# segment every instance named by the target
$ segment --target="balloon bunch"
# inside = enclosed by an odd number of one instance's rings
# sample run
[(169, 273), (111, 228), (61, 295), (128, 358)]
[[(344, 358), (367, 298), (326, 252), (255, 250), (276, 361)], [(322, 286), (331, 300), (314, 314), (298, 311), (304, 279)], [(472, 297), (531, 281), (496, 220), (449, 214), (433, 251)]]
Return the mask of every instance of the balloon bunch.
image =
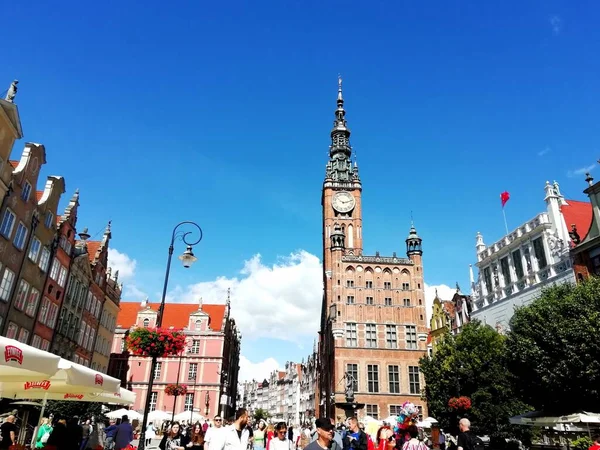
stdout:
[(416, 424), (418, 418), (419, 410), (413, 403), (407, 401), (401, 406), (400, 413), (396, 419), (397, 425), (393, 428), (396, 436), (396, 441), (404, 442), (410, 439), (410, 437), (407, 432), (408, 428), (412, 425)]

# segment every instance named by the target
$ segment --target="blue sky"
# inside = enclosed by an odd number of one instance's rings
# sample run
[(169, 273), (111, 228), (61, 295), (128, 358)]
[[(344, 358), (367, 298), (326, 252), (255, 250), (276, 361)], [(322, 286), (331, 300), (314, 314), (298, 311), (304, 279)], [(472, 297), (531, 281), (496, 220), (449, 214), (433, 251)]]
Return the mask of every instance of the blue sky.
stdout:
[[(65, 175), (67, 188), (63, 206), (76, 188), (81, 188), (80, 226), (100, 233), (109, 218), (113, 221), (113, 246), (120, 254), (129, 298), (147, 294), (154, 300), (160, 290), (171, 228), (180, 220), (197, 220), (206, 236), (196, 251), (200, 262), (188, 272), (178, 268), (172, 272), (172, 298), (181, 301), (196, 295), (222, 297), (223, 286), (256, 277), (242, 290), (249, 298), (234, 298), (234, 306), (247, 330), (242, 351), (251, 364), (273, 357), (278, 364), (306, 355), (312, 342), (312, 330), (291, 338), (286, 332), (286, 320), (298, 321), (288, 308), (305, 301), (313, 308), (320, 302), (318, 280), (309, 291), (302, 285), (284, 283), (274, 293), (268, 290), (282, 271), (297, 278), (317, 272), (312, 255), (321, 255), (320, 196), (335, 102), (337, 75), (342, 73), (348, 120), (364, 186), (363, 205), (365, 252), (402, 253), (412, 210), (417, 228), (424, 240), (426, 283), (468, 286), (468, 264), (474, 262), (474, 235), (480, 230), (488, 243), (504, 233), (499, 194), (506, 189), (512, 194), (506, 212), (511, 229), (543, 210), (544, 181), (557, 179), (568, 198), (585, 199), (582, 169), (594, 166), (598, 152), (600, 13), (596, 2), (431, 2), (357, 1), (181, 2), (168, 6), (164, 2), (148, 1), (124, 8), (121, 2), (81, 3), (13, 2), (2, 24), (3, 43), (0, 91), (19, 78), (18, 102), (26, 140), (46, 144), (48, 163), (44, 173)], [(254, 315), (254, 307), (268, 297), (266, 303)], [(15, 146), (15, 159), (22, 149), (22, 141)], [(265, 322), (267, 331), (250, 327)]]

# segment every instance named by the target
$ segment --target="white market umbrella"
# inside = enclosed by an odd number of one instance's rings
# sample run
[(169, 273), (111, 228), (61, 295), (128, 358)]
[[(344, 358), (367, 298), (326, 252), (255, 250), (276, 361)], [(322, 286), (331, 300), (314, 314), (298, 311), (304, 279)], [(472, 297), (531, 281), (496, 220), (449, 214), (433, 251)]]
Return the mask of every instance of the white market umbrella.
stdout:
[(104, 392), (97, 394), (91, 394), (89, 395), (98, 398), (98, 402), (112, 403), (119, 404), (131, 404), (135, 403), (136, 395), (134, 392), (121, 388), (116, 392), (112, 392), (110, 393)]
[[(108, 393), (102, 395), (84, 392), (73, 391), (69, 393), (38, 391), (25, 392), (21, 389), (20, 391), (8, 392), (2, 392), (1, 397), (15, 399), (30, 399), (44, 400), (43, 405), (45, 407), (45, 400), (77, 401), (103, 403), (110, 403), (127, 405), (135, 403), (135, 396), (134, 392), (122, 390), (119, 397), (112, 393)], [(127, 393), (126, 395), (123, 391)]]
[(128, 415), (129, 417), (130, 410), (123, 408), (121, 408), (107, 413), (104, 415), (110, 419), (121, 419), (123, 415)]
[(0, 379), (4, 382), (26, 380), (42, 380), (55, 374), (59, 369), (60, 357), (51, 353), (24, 344), (18, 341), (0, 336)]
[(205, 420), (204, 416), (203, 416), (196, 412), (186, 411), (184, 411), (174, 416), (175, 421), (179, 421), (180, 422), (185, 420), (185, 421), (189, 423), (190, 421), (193, 423)]
[(152, 422), (157, 421), (161, 421), (170, 420), (172, 416), (172, 414), (165, 411), (157, 410), (153, 410), (155, 411), (151, 411), (148, 415), (148, 421)]

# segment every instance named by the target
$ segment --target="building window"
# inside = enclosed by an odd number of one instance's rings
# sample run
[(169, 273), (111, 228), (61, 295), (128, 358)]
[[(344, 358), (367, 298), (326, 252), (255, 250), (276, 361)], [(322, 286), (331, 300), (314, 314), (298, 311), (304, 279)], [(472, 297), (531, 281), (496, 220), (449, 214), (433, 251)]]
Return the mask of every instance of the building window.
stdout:
[(397, 344), (397, 332), (396, 325), (388, 325), (390, 324), (386, 325), (386, 348), (392, 349), (396, 349), (398, 347)]
[(372, 281), (366, 281), (366, 288), (369, 289), (373, 288), (373, 284)]
[(60, 271), (57, 283), (62, 287), (64, 287), (66, 282), (67, 276), (67, 270), (64, 266), (60, 266)]
[(388, 290), (392, 289), (392, 283), (390, 282), (384, 282), (384, 289)]
[(58, 279), (59, 271), (61, 266), (57, 258), (54, 258), (50, 272), (50, 276), (53, 280), (57, 281)]
[(379, 393), (379, 382), (378, 365), (367, 365), (367, 374), (368, 388), (368, 392), (373, 393)]
[(13, 322), (9, 322), (6, 337), (12, 339), (16, 339), (19, 327), (14, 323)]
[(353, 391), (357, 392), (359, 390), (358, 365), (359, 364), (347, 364), (346, 369), (347, 372), (350, 377), (352, 377), (353, 381)]
[(196, 320), (195, 323), (195, 330), (200, 330), (201, 328), (202, 321), (200, 320)]
[(23, 250), (24, 246), (25, 246), (25, 242), (28, 231), (24, 224), (21, 222), (19, 222), (15, 236), (14, 240), (14, 244), (19, 250)]
[(347, 287), (352, 288), (354, 287), (354, 281), (352, 280), (347, 280)]
[(390, 415), (393, 416), (397, 416), (401, 414), (402, 406), (400, 405), (389, 405)]
[(192, 346), (190, 348), (189, 352), (192, 354), (199, 354), (200, 352), (200, 342), (199, 340), (195, 340), (192, 342)]
[(22, 189), (21, 195), (21, 199), (26, 202), (29, 200), (29, 197), (31, 193), (32, 188), (31, 184), (27, 181), (25, 181), (25, 182)]
[(51, 228), (53, 220), (54, 215), (50, 212), (47, 212), (46, 214), (44, 223), (46, 228)]
[(421, 392), (420, 385), (419, 366), (409, 366), (408, 368), (409, 380), (409, 384), (410, 394), (420, 394)]
[(41, 253), (38, 266), (39, 266), (42, 271), (46, 272), (48, 268), (50, 256), (50, 251), (45, 247), (43, 247)]
[(0, 232), (5, 238), (10, 239), (15, 221), (15, 215), (10, 209), (6, 209), (2, 218), (0, 225)]
[(194, 393), (186, 393), (185, 398), (184, 410), (189, 412), (193, 410), (194, 397)]
[(377, 348), (377, 325), (375, 324), (369, 323), (367, 324), (366, 325), (366, 347), (371, 348)]
[(402, 283), (402, 290), (406, 290), (404, 291), (410, 290), (410, 284), (408, 283)]
[(400, 382), (399, 365), (389, 365), (388, 370), (389, 392), (393, 394), (400, 394)]
[(416, 326), (414, 325), (407, 325), (406, 327), (405, 325), (406, 343), (406, 348), (408, 349), (415, 350), (418, 348), (417, 343), (417, 339)]
[(512, 255), (517, 279), (519, 279), (523, 278), (524, 274), (522, 262), (521, 258), (521, 254), (520, 250), (515, 250)]
[(42, 338), (39, 336), (35, 334), (34, 335), (32, 339), (31, 346), (39, 349), (40, 347), (41, 349), (42, 342)]
[(158, 392), (151, 392), (150, 403), (150, 411), (152, 411), (156, 410)]
[(162, 362), (158, 361), (156, 364), (154, 374), (154, 380), (159, 380), (161, 376), (162, 364)]
[(366, 413), (367, 415), (372, 417), (377, 420), (378, 420), (379, 415), (378, 412), (378, 405), (374, 404), (367, 404), (366, 407)]
[(197, 376), (198, 363), (190, 363), (188, 370), (188, 381), (195, 381)]
[(504, 278), (505, 284), (509, 284), (512, 282), (511, 277), (508, 259), (508, 257), (506, 257), (500, 260), (500, 262), (501, 270)]
[(4, 273), (2, 279), (0, 283), (0, 300), (8, 301), (10, 297), (15, 277), (14, 271), (13, 273), (9, 268), (5, 268)]
[(26, 301), (27, 296), (30, 286), (24, 279), (21, 279), (18, 287), (14, 304), (15, 308), (21, 311), (25, 308)]
[(347, 295), (347, 304), (354, 304), (354, 296), (349, 295), (348, 297)]
[(534, 240), (533, 243), (534, 250), (534, 254), (538, 262), (539, 269), (543, 269), (548, 266), (547, 265), (547, 261), (544, 249), (543, 244), (542, 238), (541, 237)]
[(34, 237), (31, 242), (28, 256), (30, 260), (36, 263), (38, 258), (41, 246), (41, 243), (38, 238)]
[(372, 305), (374, 304), (374, 300), (372, 296), (367, 296), (366, 299), (366, 304), (368, 305)]
[(484, 269), (484, 280), (486, 288), (488, 294), (492, 293), (492, 288), (491, 275), (490, 268), (489, 266), (485, 268)]
[(349, 347), (357, 347), (357, 327), (356, 323), (347, 323), (346, 326), (346, 346)]
[(392, 298), (390, 297), (386, 297), (384, 301), (385, 302), (385, 306), (392, 306)]
[(149, 327), (150, 322), (149, 318), (145, 318), (144, 320), (143, 318), (143, 327)]
[(409, 298), (404, 298), (403, 301), (403, 303), (405, 307), (409, 307), (411, 306), (411, 302)]

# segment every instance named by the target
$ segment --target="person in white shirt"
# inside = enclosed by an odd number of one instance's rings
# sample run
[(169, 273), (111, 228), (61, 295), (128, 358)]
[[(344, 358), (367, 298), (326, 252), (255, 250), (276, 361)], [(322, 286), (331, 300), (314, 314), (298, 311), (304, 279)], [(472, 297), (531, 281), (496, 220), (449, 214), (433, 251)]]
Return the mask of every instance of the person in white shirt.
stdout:
[(247, 427), (249, 418), (247, 410), (245, 408), (241, 408), (236, 411), (235, 417), (235, 421), (231, 426), (226, 428), (226, 432), (225, 443), (221, 449), (215, 448), (211, 445), (209, 450), (247, 450), (249, 441), (249, 431)]
[(214, 426), (207, 429), (204, 439), (205, 445), (205, 450), (222, 450), (224, 446), (226, 437), (227, 429), (223, 426), (223, 422), (222, 418), (218, 414), (213, 418)]

